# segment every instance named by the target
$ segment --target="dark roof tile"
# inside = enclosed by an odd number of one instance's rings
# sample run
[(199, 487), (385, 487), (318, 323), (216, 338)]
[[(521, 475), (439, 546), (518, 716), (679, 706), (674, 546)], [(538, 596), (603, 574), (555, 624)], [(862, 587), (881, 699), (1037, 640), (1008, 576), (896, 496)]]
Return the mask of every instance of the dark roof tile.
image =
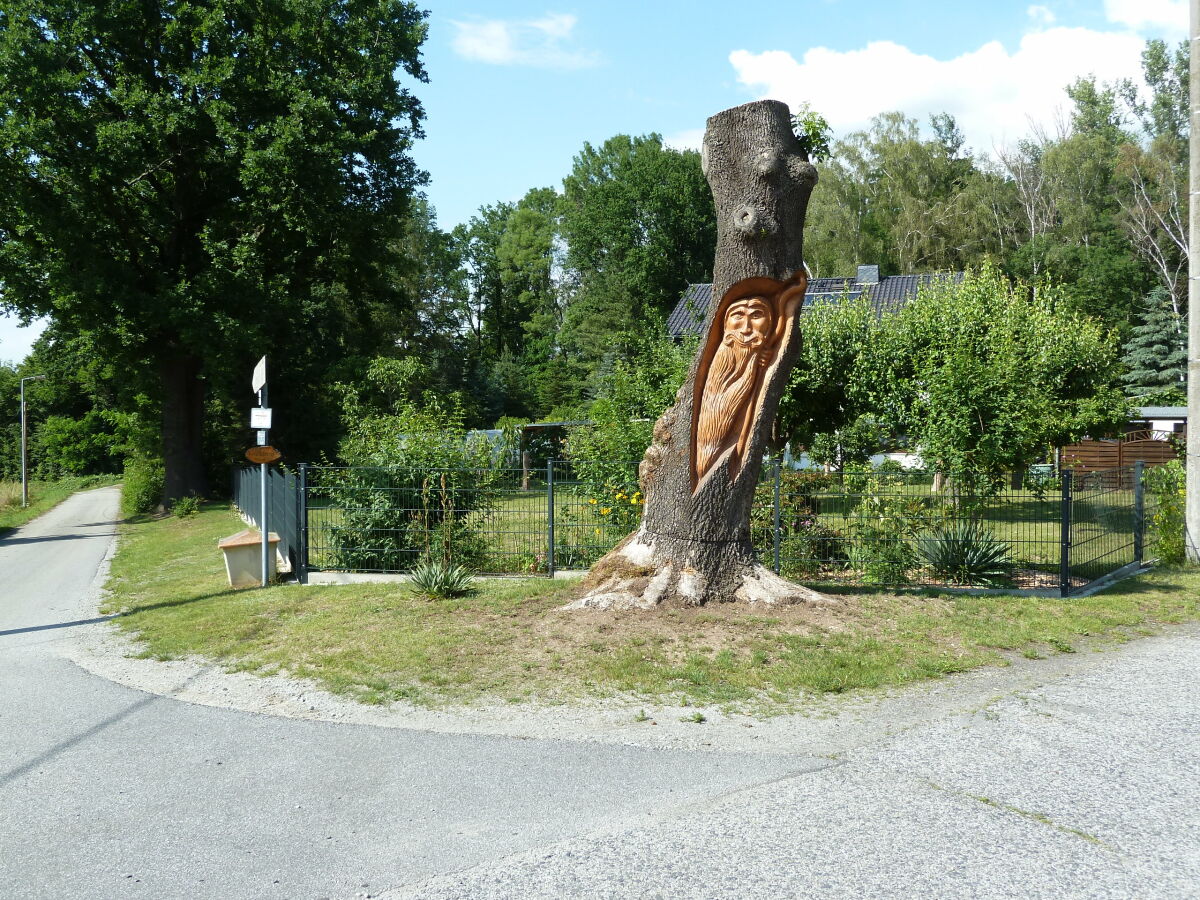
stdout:
[[(860, 285), (853, 277), (815, 278), (810, 280), (805, 297), (805, 307), (820, 300), (854, 299), (865, 294), (869, 296), (877, 315), (899, 308), (917, 295), (919, 288), (938, 281), (950, 280), (957, 284), (963, 280), (964, 272), (886, 276), (877, 283)], [(686, 333), (701, 334), (707, 311), (713, 300), (711, 284), (693, 284), (688, 286), (667, 321), (668, 332), (676, 337)]]

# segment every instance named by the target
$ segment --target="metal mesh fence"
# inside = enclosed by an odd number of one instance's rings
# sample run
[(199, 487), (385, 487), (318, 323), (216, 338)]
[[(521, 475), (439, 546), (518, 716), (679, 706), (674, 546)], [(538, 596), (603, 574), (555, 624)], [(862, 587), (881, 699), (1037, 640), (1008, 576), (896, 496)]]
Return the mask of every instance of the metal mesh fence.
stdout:
[[(297, 476), (293, 473), (268, 467), (267, 495), (268, 501), (268, 529), (280, 536), (279, 553), (289, 562), (291, 571), (296, 572), (301, 562), (301, 496)], [(261, 512), (262, 490), (260, 469), (256, 466), (235, 469), (233, 475), (233, 502), (246, 518), (257, 527), (261, 527)]]
[(1066, 492), (1069, 497), (1071, 536), (1069, 551), (1069, 574), (1071, 587), (1079, 587), (1134, 562), (1139, 555), (1139, 528), (1142, 517), (1137, 509), (1138, 493), (1135, 466), (1064, 476), (1070, 483)]
[(760, 485), (752, 519), (752, 532), (761, 558), (770, 561), (780, 574), (814, 584), (947, 585), (1041, 588), (1057, 586), (1060, 563), (1059, 494), (1057, 478), (1026, 478), (1018, 486), (981, 494), (969, 486), (923, 472), (875, 470), (842, 475), (767, 470)]
[[(767, 464), (752, 508), (751, 535), (761, 561), (785, 576), (817, 585), (959, 586), (1074, 590), (1141, 558), (1140, 466), (1083, 475), (1028, 475), (999, 490), (985, 492), (926, 472), (869, 470), (841, 475), (789, 470)], [(293, 508), (303, 510), (306, 568), (367, 572), (405, 572), (425, 557), (455, 561), (481, 574), (549, 575), (560, 569), (586, 569), (639, 526), (643, 503), (634, 462), (617, 462), (580, 471), (568, 462), (553, 461), (541, 470), (489, 469), (415, 472), (384, 468), (303, 466)]]
[(531, 473), (526, 479), (520, 469), (443, 470), (415, 473), (384, 468), (306, 466), (308, 568), (371, 572), (403, 572), (424, 558), (444, 558), (485, 574), (539, 574), (549, 572), (547, 536), (548, 493), (544, 475)]

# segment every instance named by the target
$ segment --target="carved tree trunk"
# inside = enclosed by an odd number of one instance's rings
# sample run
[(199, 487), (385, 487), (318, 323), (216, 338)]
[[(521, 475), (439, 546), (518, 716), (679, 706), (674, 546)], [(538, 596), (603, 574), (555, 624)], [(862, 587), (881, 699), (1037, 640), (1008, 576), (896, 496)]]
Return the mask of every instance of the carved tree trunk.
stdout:
[(641, 528), (593, 567), (573, 607), (649, 607), (662, 603), (697, 605), (710, 601), (783, 602), (825, 599), (820, 594), (782, 579), (757, 563), (750, 539), (751, 506), (779, 401), (800, 348), (798, 318), (806, 285), (803, 264), (802, 232), (808, 199), (817, 176), (792, 131), (788, 107), (777, 101), (760, 101), (724, 111), (708, 119), (701, 161), (715, 199), (718, 223), (713, 292), (702, 343), (675, 404), (659, 420), (639, 472), (646, 503)]

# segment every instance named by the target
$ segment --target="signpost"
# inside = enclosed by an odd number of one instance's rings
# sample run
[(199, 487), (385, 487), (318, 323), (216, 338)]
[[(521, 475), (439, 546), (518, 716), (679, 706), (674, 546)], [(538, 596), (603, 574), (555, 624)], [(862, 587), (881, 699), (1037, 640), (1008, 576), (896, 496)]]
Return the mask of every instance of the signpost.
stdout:
[[(268, 405), (267, 377), (266, 368), (267, 359), (264, 355), (255, 367), (252, 377), (252, 389), (257, 394), (258, 408), (252, 409), (250, 423), (252, 428), (257, 430), (257, 446), (246, 453), (249, 459), (260, 463), (260, 520), (259, 524), (261, 535), (261, 582), (263, 587), (267, 587), (269, 582), (270, 562), (268, 486), (268, 464), (279, 458), (279, 453), (268, 446), (268, 432), (272, 424), (272, 412)], [(269, 458), (272, 454), (262, 452), (267, 450), (274, 451), (274, 458)]]

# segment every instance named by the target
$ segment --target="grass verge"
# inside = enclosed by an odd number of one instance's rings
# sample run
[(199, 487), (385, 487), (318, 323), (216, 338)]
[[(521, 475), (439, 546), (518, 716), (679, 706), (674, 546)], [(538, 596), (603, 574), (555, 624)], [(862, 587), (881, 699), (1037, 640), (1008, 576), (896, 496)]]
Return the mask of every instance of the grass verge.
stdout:
[(77, 491), (117, 484), (121, 480), (118, 475), (100, 476), (74, 476), (51, 482), (41, 481), (29, 481), (29, 506), (22, 508), (21, 503), (21, 482), (0, 481), (0, 537), (51, 509)]
[(1175, 569), (1155, 572), (1088, 598), (1072, 599), (867, 591), (840, 594), (824, 611), (805, 606), (764, 609), (733, 605), (626, 612), (560, 612), (574, 585), (542, 579), (483, 581), (471, 596), (447, 601), (424, 600), (409, 585), (276, 586), (261, 590), (228, 590), (216, 541), (244, 526), (227, 507), (209, 504), (196, 517), (148, 519), (127, 524), (113, 566), (106, 612), (125, 612), (116, 623), (144, 641), (144, 656), (167, 659), (199, 654), (235, 670), (313, 678), (332, 691), (371, 703), (405, 699), (424, 705), (479, 701), (552, 701), (630, 693), (651, 700), (781, 712), (802, 695), (900, 684), (1008, 661), (1012, 652), (1034, 657), (1072, 651), (1083, 637), (1119, 641), (1160, 624), (1200, 619), (1200, 573)]

